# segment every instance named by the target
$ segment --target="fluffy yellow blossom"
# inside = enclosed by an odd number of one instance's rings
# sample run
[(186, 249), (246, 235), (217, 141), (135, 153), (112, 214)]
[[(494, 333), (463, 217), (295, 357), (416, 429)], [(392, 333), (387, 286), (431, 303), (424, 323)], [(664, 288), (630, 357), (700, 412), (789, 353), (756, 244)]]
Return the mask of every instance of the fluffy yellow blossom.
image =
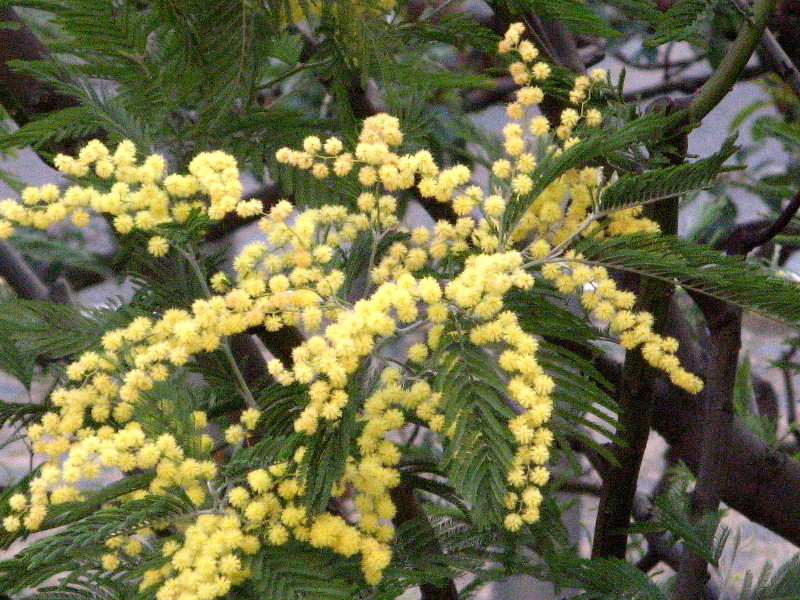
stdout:
[[(8, 198), (0, 203), (0, 237), (9, 237), (16, 226), (30, 226), (43, 229), (68, 217), (78, 226), (87, 226), (90, 220), (90, 210), (109, 215), (117, 232), (124, 235), (136, 229), (150, 231), (160, 225), (183, 222), (194, 209), (204, 212), (212, 219), (217, 220), (234, 211), (249, 217), (260, 212), (260, 201), (241, 201), (242, 188), (235, 160), (230, 155), (219, 151), (199, 154), (189, 165), (190, 175), (174, 174), (166, 175), (166, 163), (162, 155), (154, 154), (137, 163), (135, 146), (128, 140), (121, 142), (113, 153), (100, 141), (94, 140), (86, 145), (75, 158), (60, 154), (54, 159), (55, 166), (63, 173), (79, 179), (88, 176), (93, 166), (100, 177), (117, 179), (108, 191), (101, 192), (90, 186), (73, 185), (62, 193), (55, 185), (48, 184), (39, 188), (26, 188), (22, 193), (22, 204)], [(147, 250), (156, 256), (163, 256), (169, 248), (166, 238), (153, 236)], [(206, 200), (197, 199), (190, 205), (177, 199), (192, 197), (198, 194), (206, 195)]]
[(228, 443), (233, 444), (238, 444), (243, 442), (246, 436), (246, 431), (241, 425), (235, 424), (228, 427), (225, 431), (225, 438)]
[(261, 417), (261, 411), (257, 409), (253, 408), (249, 408), (243, 411), (240, 418), (241, 422), (247, 430), (254, 430), (258, 422)]
[(169, 250), (169, 243), (167, 239), (163, 237), (159, 236), (153, 236), (148, 242), (148, 252), (154, 256), (159, 257), (166, 255)]

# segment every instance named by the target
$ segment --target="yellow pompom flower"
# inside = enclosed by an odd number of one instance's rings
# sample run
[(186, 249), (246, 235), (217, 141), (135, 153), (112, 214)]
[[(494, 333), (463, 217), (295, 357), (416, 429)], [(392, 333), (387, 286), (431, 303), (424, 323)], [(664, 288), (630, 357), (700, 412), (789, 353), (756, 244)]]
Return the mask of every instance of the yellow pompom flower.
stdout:
[(169, 250), (169, 243), (167, 239), (161, 236), (152, 236), (148, 242), (148, 252), (154, 256), (159, 257), (163, 256), (167, 254)]

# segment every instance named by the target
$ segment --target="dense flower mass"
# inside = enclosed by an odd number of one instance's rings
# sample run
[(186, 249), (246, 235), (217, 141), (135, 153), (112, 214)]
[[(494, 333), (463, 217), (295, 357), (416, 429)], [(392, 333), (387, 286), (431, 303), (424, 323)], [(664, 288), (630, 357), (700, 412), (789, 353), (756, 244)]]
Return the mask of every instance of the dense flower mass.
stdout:
[[(516, 24), (500, 44), (500, 52), (518, 56), (509, 69), (520, 88), (508, 111), (511, 121), (504, 130), (506, 155), (493, 163), (489, 193), (474, 184), (466, 166), (440, 167), (427, 150), (403, 154), (399, 119), (382, 113), (366, 119), (354, 149), (337, 138), (306, 137), (301, 149), (281, 148), (276, 159), (321, 179), (353, 177), (363, 189), (343, 203), (298, 212), (285, 200), (266, 210), (259, 200), (243, 200), (236, 160), (223, 152), (200, 153), (189, 165), (189, 174), (166, 174), (165, 158), (154, 154), (137, 163), (134, 145), (123, 141), (113, 153), (98, 141), (91, 142), (74, 158), (59, 155), (56, 164), (67, 176), (105, 180), (109, 185), (46, 186), (24, 190), (21, 203), (9, 199), (0, 203), (0, 234), (8, 237), (16, 226), (45, 227), (70, 215), (76, 224), (86, 224), (90, 210), (109, 215), (120, 235), (139, 229), (150, 234), (147, 250), (157, 258), (174, 251), (196, 267), (194, 252), (172, 233), (196, 211), (215, 221), (230, 213), (260, 217), (264, 240), (247, 245), (234, 260), (234, 274), (199, 275), (207, 293), (188, 309), (169, 309), (159, 317), (141, 317), (103, 336), (101, 345), (66, 367), (68, 383), (51, 394), (56, 410), (28, 429), (31, 441), (47, 461), (25, 495), (12, 496), (6, 530), (41, 528), (49, 506), (81, 498), (78, 482), (96, 478), (104, 467), (153, 473), (150, 483), (119, 502), (181, 492), (196, 506), (196, 516), (109, 539), (103, 567), (111, 572), (142, 552), (160, 564), (143, 573), (141, 589), (155, 589), (158, 600), (211, 600), (248, 577), (248, 559), (264, 545), (281, 545), (293, 540), (360, 559), (365, 581), (376, 584), (390, 562), (396, 507), (389, 492), (399, 484), (402, 447), (391, 433), (414, 421), (446, 440), (455, 426), (433, 384), (445, 347), (456, 340), (484, 348), (507, 376), (507, 397), (518, 413), (507, 425), (515, 450), (507, 481), (505, 527), (513, 532), (538, 520), (553, 435), (549, 428), (555, 383), (537, 360), (538, 338), (525, 330), (504, 300), (512, 289), (528, 290), (542, 279), (551, 281), (562, 294), (572, 294), (629, 349), (640, 348), (647, 362), (669, 374), (675, 384), (696, 393), (703, 384), (678, 364), (676, 340), (655, 334), (651, 315), (634, 310), (634, 294), (619, 289), (603, 267), (588, 264), (569, 244), (581, 235), (611, 236), (658, 229), (635, 208), (600, 216), (594, 212), (606, 178), (598, 167), (569, 170), (532, 198), (538, 165), (581, 142), (577, 133), (601, 126), (603, 115), (588, 104), (594, 87), (606, 84), (604, 71), (577, 78), (558, 123), (527, 113), (545, 97), (540, 85), (552, 72)], [(267, 370), (280, 385), (303, 385), (308, 399), (293, 421), (299, 442), (285, 461), (257, 466), (239, 479), (223, 472), (207, 414), (196, 410), (181, 435), (154, 428), (142, 417), (160, 385), (191, 366), (201, 353), (220, 351), (229, 357), (228, 337), (255, 327), (275, 332), (288, 325), (300, 328), (306, 340), (293, 350), (291, 365), (273, 358)], [(355, 417), (358, 432), (342, 473), (329, 491), (333, 497), (353, 499), (339, 511), (311, 514), (303, 498), (310, 485), (303, 464), (311, 439)], [(427, 227), (407, 227), (402, 220), (401, 191), (449, 204), (457, 218)], [(225, 444), (239, 449), (258, 435), (262, 412), (242, 380), (242, 399), (250, 406), (223, 433)], [(370, 260), (367, 276), (350, 282), (343, 265), (349, 253), (365, 241)], [(375, 383), (361, 395), (352, 384), (364, 381), (364, 372), (376, 374)], [(157, 410), (176, 421), (180, 411), (161, 402)]]

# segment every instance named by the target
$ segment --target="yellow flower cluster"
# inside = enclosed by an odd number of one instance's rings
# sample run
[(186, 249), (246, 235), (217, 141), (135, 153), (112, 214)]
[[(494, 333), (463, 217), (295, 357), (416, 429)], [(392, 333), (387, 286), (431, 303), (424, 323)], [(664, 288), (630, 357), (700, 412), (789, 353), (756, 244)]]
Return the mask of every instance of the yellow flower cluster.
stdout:
[[(201, 153), (190, 162), (187, 175), (166, 173), (166, 161), (162, 155), (154, 154), (137, 163), (135, 144), (129, 141), (122, 141), (112, 153), (101, 141), (93, 140), (80, 150), (76, 159), (59, 153), (54, 160), (55, 167), (66, 176), (77, 179), (93, 176), (110, 182), (103, 192), (90, 185), (71, 185), (63, 192), (53, 184), (25, 188), (21, 196), (22, 203), (10, 198), (0, 201), (0, 238), (8, 238), (17, 226), (30, 226), (43, 229), (68, 217), (78, 226), (88, 225), (90, 218), (89, 210), (109, 215), (117, 232), (123, 235), (135, 230), (152, 232), (161, 225), (185, 222), (193, 211), (200, 211), (215, 221), (234, 211), (244, 217), (262, 213), (262, 203), (257, 200), (242, 200), (242, 186), (236, 161), (232, 156), (221, 151)], [(148, 249), (154, 256), (163, 256), (169, 251), (169, 243), (166, 238), (156, 235), (150, 238)]]
[[(254, 554), (259, 550), (260, 544), (257, 537), (243, 533), (241, 520), (232, 514), (201, 514), (185, 531), (183, 545), (171, 538), (161, 546), (161, 554), (167, 560), (162, 567), (145, 571), (140, 586), (141, 591), (161, 582), (156, 595), (156, 600), (211, 600), (226, 595), (231, 588), (247, 579), (250, 574), (249, 569), (243, 565), (242, 557)], [(106, 568), (115, 564), (112, 557), (110, 564)]]
[[(516, 122), (526, 119), (529, 108), (540, 104), (545, 96), (543, 89), (536, 84), (546, 80), (552, 75), (552, 68), (545, 62), (539, 59), (539, 51), (530, 41), (521, 39), (525, 28), (520, 22), (511, 25), (504, 38), (499, 42), (498, 49), (500, 54), (514, 53), (521, 59), (509, 65), (509, 70), (515, 83), (521, 86), (517, 93), (517, 99), (507, 106), (507, 115)], [(589, 76), (583, 75), (575, 78), (573, 88), (569, 94), (569, 101), (579, 109), (567, 108), (562, 110), (559, 123), (555, 130), (556, 137), (563, 141), (566, 148), (579, 142), (580, 138), (572, 136), (574, 129), (581, 122), (590, 127), (599, 127), (602, 122), (602, 113), (597, 109), (586, 106), (594, 85), (606, 83), (607, 75), (603, 69), (595, 69)], [(508, 154), (514, 157), (522, 156), (525, 145), (522, 138), (523, 128), (519, 123), (510, 123), (504, 132), (506, 138), (505, 147)], [(550, 124), (546, 117), (538, 116), (527, 120), (527, 126), (530, 133), (535, 136), (545, 135), (550, 129)], [(524, 169), (519, 173), (526, 174)]]
[[(581, 123), (590, 129), (602, 125), (602, 115), (598, 109), (587, 107), (593, 86), (606, 84), (608, 74), (602, 69), (595, 69), (587, 76), (578, 76), (568, 98), (577, 108), (568, 107), (562, 110), (559, 123), (554, 127), (546, 116), (540, 114), (528, 118), (528, 109), (539, 104), (544, 99), (544, 92), (536, 83), (547, 79), (551, 73), (549, 65), (537, 59), (540, 53), (529, 41), (520, 39), (524, 26), (514, 24), (499, 45), (500, 54), (515, 52), (522, 59), (511, 64), (510, 69), (515, 82), (522, 86), (517, 93), (517, 99), (508, 106), (508, 113), (512, 120), (503, 129), (507, 158), (497, 159), (491, 167), (499, 188), (506, 191), (505, 197), (524, 197), (532, 191), (534, 184), (532, 175), (542, 157), (536, 157), (535, 148), (545, 148), (545, 157), (556, 156), (581, 141), (573, 132)], [(563, 243), (578, 231), (584, 233), (618, 235), (657, 230), (656, 223), (641, 217), (641, 206), (610, 214), (604, 231), (598, 231), (600, 224), (592, 221), (589, 227), (582, 228), (583, 222), (590, 216), (602, 189), (603, 181), (601, 170), (596, 168), (572, 169), (547, 186), (529, 205), (510, 234), (512, 240), (518, 242), (533, 237), (533, 245), (530, 250), (533, 256), (547, 254), (551, 246)], [(502, 195), (497, 195), (491, 206), (484, 206), (487, 216), (496, 216), (505, 206)], [(526, 134), (534, 137), (526, 140)]]
[(673, 338), (661, 336), (653, 331), (653, 316), (649, 313), (632, 311), (636, 297), (630, 292), (618, 290), (615, 281), (610, 278), (605, 267), (582, 264), (582, 256), (571, 251), (566, 254), (562, 262), (545, 263), (542, 267), (542, 276), (554, 282), (558, 290), (564, 293), (581, 292), (580, 301), (598, 319), (608, 322), (610, 331), (619, 336), (620, 344), (629, 351), (640, 346), (644, 358), (651, 365), (666, 372), (674, 384), (692, 393), (698, 393), (703, 387), (703, 381), (684, 369), (677, 358), (678, 342)]
[[(129, 499), (183, 491), (197, 507), (197, 514), (164, 544), (149, 530), (111, 540), (102, 567), (116, 570), (127, 557), (158, 549), (164, 564), (143, 574), (142, 589), (158, 585), (157, 599), (213, 600), (247, 577), (248, 558), (263, 544), (281, 545), (292, 539), (350, 557), (360, 555), (365, 581), (376, 584), (390, 561), (396, 509), (389, 492), (398, 485), (401, 448), (388, 434), (415, 420), (447, 439), (456, 424), (446, 419), (441, 395), (430, 386), (445, 342), (456, 339), (489, 348), (508, 377), (507, 390), (518, 412), (507, 425), (516, 453), (508, 474), (505, 527), (513, 531), (538, 520), (553, 435), (549, 428), (555, 384), (536, 359), (538, 342), (506, 307), (505, 299), (511, 288), (530, 289), (538, 276), (552, 281), (562, 294), (579, 294), (584, 306), (616, 333), (625, 349), (640, 348), (646, 359), (690, 392), (703, 384), (678, 364), (675, 340), (654, 334), (650, 314), (633, 312), (634, 295), (619, 290), (604, 268), (587, 265), (567, 245), (584, 232), (610, 236), (658, 228), (633, 209), (597, 218), (593, 211), (604, 180), (600, 168), (571, 169), (529, 202), (521, 219), (506, 219), (508, 206), (523, 202), (533, 188), (536, 165), (580, 141), (572, 133), (582, 119), (591, 128), (603, 119), (585, 106), (593, 85), (602, 85), (607, 75), (598, 71), (576, 81), (570, 97), (582, 110), (565, 109), (552, 137), (548, 118), (534, 115), (525, 125), (546, 143), (529, 144), (518, 121), (506, 126), (506, 156), (493, 163), (492, 194), (470, 184), (471, 170), (459, 164), (442, 170), (428, 151), (400, 154), (403, 137), (398, 119), (384, 114), (367, 118), (352, 152), (337, 138), (306, 137), (301, 150), (279, 149), (277, 160), (323, 178), (355, 175), (362, 188), (349, 207), (331, 205), (296, 213), (288, 201), (279, 202), (259, 221), (266, 240), (247, 245), (234, 260), (235, 277), (219, 272), (206, 281), (191, 252), (182, 250), (207, 292), (188, 309), (168, 309), (157, 319), (142, 317), (104, 335), (98, 348), (83, 354), (65, 370), (70, 383), (51, 393), (56, 410), (28, 429), (35, 448), (47, 461), (26, 495), (13, 495), (3, 526), (10, 531), (40, 528), (50, 504), (79, 499), (78, 482), (96, 478), (103, 468), (152, 471), (153, 481)], [(137, 418), (139, 409), (154, 403), (167, 421), (179, 420), (178, 410), (156, 397), (157, 386), (204, 352), (230, 353), (228, 337), (258, 326), (274, 332), (287, 325), (302, 328), (306, 340), (292, 351), (292, 365), (270, 360), (268, 370), (280, 385), (301, 384), (309, 397), (293, 424), (302, 441), (353, 418), (358, 432), (342, 476), (330, 489), (332, 496), (352, 498), (339, 513), (309, 514), (302, 499), (310, 483), (303, 467), (307, 444), (301, 441), (290, 461), (256, 466), (241, 480), (219, 473), (206, 413), (195, 411), (188, 436), (149, 431)], [(25, 190), (22, 205), (10, 199), (0, 205), (6, 231), (15, 224), (42, 226), (89, 209), (111, 214), (119, 232), (184, 221), (195, 208), (215, 220), (234, 210), (243, 216), (263, 215), (260, 201), (242, 201), (236, 161), (222, 152), (202, 153), (190, 163), (188, 175), (166, 175), (163, 159), (156, 154), (137, 165), (134, 147), (123, 142), (113, 154), (93, 141), (76, 158), (58, 157), (59, 169), (78, 178), (93, 170), (98, 177), (113, 180), (107, 193), (75, 185), (62, 194), (55, 186)], [(515, 23), (501, 43), (500, 52), (517, 52), (521, 58), (510, 71), (522, 87), (509, 113), (517, 121), (544, 96), (535, 82), (548, 78), (551, 70)], [(440, 221), (432, 228), (407, 228), (401, 223), (399, 192), (413, 189), (422, 197), (449, 203), (458, 218), (454, 223)], [(225, 442), (234, 447), (249, 443), (263, 416), (242, 380), (242, 397), (251, 406), (224, 433)], [(348, 282), (343, 265), (355, 244), (367, 251), (370, 260), (364, 276)], [(352, 398), (365, 373), (382, 373), (379, 383)], [(157, 257), (169, 251), (169, 240), (156, 234), (147, 247)], [(398, 360), (390, 343), (406, 348), (405, 360)]]
[(520, 252), (511, 250), (503, 253), (474, 255), (467, 258), (463, 271), (449, 282), (445, 289), (445, 296), (461, 314), (472, 317), (473, 323), (469, 333), (469, 341), (479, 346), (506, 347), (500, 356), (499, 365), (511, 378), (508, 385), (509, 396), (520, 406), (520, 415), (509, 422), (509, 428), (518, 446), (508, 480), (511, 489), (506, 500), (506, 507), (509, 511), (504, 523), (509, 530), (516, 531), (525, 523), (533, 523), (539, 520), (539, 505), (543, 496), (539, 490), (549, 480), (549, 473), (543, 465), (549, 459), (549, 448), (553, 440), (552, 434), (545, 426), (551, 416), (553, 405), (550, 395), (554, 388), (554, 383), (535, 358), (539, 342), (521, 328), (514, 313), (504, 310), (503, 296), (513, 287), (528, 289), (534, 284), (534, 279), (523, 267), (523, 257)]
[[(581, 303), (599, 319), (609, 322), (611, 331), (620, 336), (620, 343), (628, 350), (641, 347), (643, 355), (651, 365), (668, 373), (673, 383), (693, 393), (702, 390), (702, 381), (681, 367), (676, 356), (677, 342), (671, 338), (664, 338), (652, 331), (653, 315), (632, 312), (635, 299), (631, 293), (619, 291), (604, 267), (570, 266), (571, 261), (582, 259), (570, 252), (556, 256), (548, 254), (577, 235), (613, 236), (659, 232), (657, 223), (641, 216), (642, 206), (612, 212), (602, 224), (592, 218), (592, 211), (602, 191), (603, 179), (600, 169), (588, 168), (569, 170), (549, 185), (534, 199), (511, 233), (511, 239), (519, 243), (532, 238), (528, 248), (529, 256), (535, 259), (547, 258), (556, 261), (544, 264), (541, 273), (545, 278), (553, 280), (561, 293), (581, 292)], [(538, 56), (538, 50), (520, 36), (525, 28), (520, 24), (514, 24), (499, 45), (500, 54), (516, 51), (522, 60), (511, 64), (510, 70), (516, 82), (521, 86), (516, 101), (509, 105), (508, 114), (514, 120), (524, 120), (527, 107), (540, 103), (544, 96), (540, 88), (531, 86), (532, 81), (546, 79), (550, 68), (534, 62)], [(554, 135), (563, 141), (561, 147), (550, 145), (547, 150), (555, 155), (580, 141), (572, 132), (582, 120), (589, 128), (602, 125), (602, 116), (598, 109), (586, 107), (593, 86), (607, 83), (607, 73), (602, 69), (595, 69), (587, 76), (577, 77), (568, 98), (581, 109), (564, 108)], [(493, 164), (493, 175), (507, 185), (511, 194), (522, 196), (531, 191), (533, 182), (528, 174), (536, 168), (536, 158), (527, 150), (531, 146), (523, 138), (523, 126), (512, 121), (504, 129), (506, 151), (510, 159), (500, 159)], [(547, 136), (552, 129), (548, 118), (539, 114), (528, 121), (528, 132), (537, 138)]]

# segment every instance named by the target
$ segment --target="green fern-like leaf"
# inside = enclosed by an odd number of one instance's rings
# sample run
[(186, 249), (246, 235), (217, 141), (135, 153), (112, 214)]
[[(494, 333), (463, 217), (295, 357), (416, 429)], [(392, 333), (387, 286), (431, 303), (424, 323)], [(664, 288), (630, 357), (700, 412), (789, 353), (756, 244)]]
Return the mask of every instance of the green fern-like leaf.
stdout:
[(311, 514), (323, 512), (331, 497), (331, 491), (334, 483), (340, 479), (345, 471), (346, 459), (350, 454), (355, 435), (355, 412), (352, 406), (347, 406), (339, 423), (333, 424), (326, 424), (309, 440), (300, 469), (300, 475), (306, 488), (305, 501)]
[(592, 364), (578, 355), (554, 344), (545, 343), (541, 346), (536, 357), (556, 383), (556, 387), (553, 393), (554, 407), (554, 418), (552, 422), (552, 428), (561, 448), (565, 453), (570, 454), (571, 440), (578, 440), (609, 460), (614, 460), (608, 448), (599, 440), (618, 442), (616, 434), (618, 405), (610, 395), (611, 385), (603, 379)]
[(483, 526), (495, 525), (501, 522), (503, 515), (503, 501), (507, 488), (506, 475), (513, 459), (514, 443), (508, 428), (508, 422), (515, 414), (507, 404), (503, 380), (490, 356), (480, 348), (469, 344), (453, 344), (447, 350), (442, 360), (442, 369), (435, 382), (434, 388), (442, 394), (442, 410), (445, 416), (445, 430), (452, 433), (445, 442), (445, 468), (451, 484), (471, 507), (471, 517), (476, 524)]
[(620, 10), (638, 20), (652, 25), (656, 23), (662, 14), (653, 0), (605, 0), (603, 3), (614, 7)]
[(427, 41), (435, 41), (450, 44), (459, 44), (481, 50), (485, 52), (492, 52), (496, 51), (496, 45), (500, 38), (490, 30), (465, 15), (455, 13), (450, 15), (445, 14), (434, 22), (428, 20), (408, 23), (402, 33), (412, 39)]
[(24, 352), (33, 357), (44, 357), (48, 359), (58, 359), (78, 354), (92, 347), (109, 328), (124, 322), (124, 313), (117, 314), (116, 311), (100, 309), (80, 311), (70, 306), (50, 302), (16, 299), (0, 301), (0, 345), (7, 346), (7, 351)]
[(88, 493), (85, 500), (61, 504), (50, 508), (50, 511), (41, 529), (52, 529), (76, 522), (89, 516), (99, 509), (104, 504), (126, 494), (146, 488), (155, 476), (154, 472), (144, 472), (131, 475), (109, 484), (101, 489)]
[(11, 593), (16, 593), (28, 587), (37, 586), (51, 577), (72, 570), (70, 566), (92, 557), (98, 557), (106, 551), (104, 542), (115, 535), (130, 534), (143, 527), (176, 518), (180, 515), (192, 513), (192, 509), (184, 502), (171, 495), (127, 502), (123, 508), (116, 507), (100, 509), (51, 536), (37, 540), (6, 561), (0, 561), (0, 588)]
[(797, 284), (776, 275), (764, 268), (738, 257), (724, 255), (709, 246), (690, 243), (675, 236), (657, 235), (633, 235), (607, 239), (587, 238), (576, 245), (587, 263), (603, 265), (674, 283), (692, 291), (702, 293), (781, 321), (800, 328), (800, 288)]
[(575, 598), (579, 600), (620, 600), (620, 598), (634, 598), (638, 600), (668, 600), (664, 594), (646, 573), (642, 572), (633, 565), (624, 560), (599, 558), (588, 560), (565, 554), (548, 557), (549, 566), (559, 578), (559, 584), (581, 590)]
[(0, 400), (0, 428), (6, 425), (26, 425), (36, 419), (47, 411), (47, 407), (42, 405), (27, 403), (23, 403), (9, 402)]
[(252, 560), (251, 567), (253, 574), (251, 584), (259, 598), (279, 598), (287, 600), (352, 600), (362, 585), (357, 560), (346, 559), (327, 551), (309, 549), (307, 545), (291, 542), (277, 548), (265, 548)]
[(525, 291), (515, 289), (509, 292), (504, 299), (504, 304), (517, 315), (521, 326), (527, 331), (553, 342), (561, 342), (582, 348), (590, 354), (594, 351), (590, 342), (600, 339), (600, 332), (591, 325), (585, 317), (568, 311), (563, 302), (563, 297), (544, 281), (537, 281), (535, 286)]
[(511, 231), (530, 205), (547, 186), (568, 170), (589, 164), (610, 153), (624, 148), (661, 138), (679, 122), (680, 114), (667, 116), (656, 113), (651, 113), (635, 120), (617, 129), (598, 132), (565, 151), (557, 157), (543, 160), (538, 168), (532, 173), (533, 189), (523, 197), (512, 198), (509, 202), (504, 217), (504, 226), (507, 231)]
[(713, 567), (717, 566), (730, 532), (728, 528), (720, 525), (720, 521), (723, 515), (722, 511), (709, 512), (696, 522), (692, 521), (689, 514), (688, 500), (687, 496), (668, 492), (655, 498), (654, 503), (659, 508), (658, 522), (662, 525), (677, 538), (683, 540), (684, 545), (699, 554)]
[(655, 46), (674, 41), (691, 40), (695, 38), (710, 19), (714, 11), (723, 0), (678, 0), (667, 11), (663, 13), (658, 21), (656, 32), (646, 43), (651, 46)]
[(757, 580), (754, 579), (752, 572), (749, 572), (745, 575), (739, 600), (789, 600), (800, 597), (800, 554), (796, 556), (773, 572), (773, 565), (769, 562), (765, 564)]
[(609, 212), (702, 190), (712, 186), (722, 169), (722, 164), (737, 150), (730, 138), (723, 146), (721, 150), (710, 157), (694, 162), (649, 170), (641, 174), (626, 174), (606, 188), (601, 194), (596, 210), (600, 212)]
[(50, 233), (39, 230), (29, 229), (16, 230), (14, 235), (10, 240), (14, 247), (21, 252), (23, 256), (37, 263), (44, 263), (50, 266), (48, 270), (53, 271), (65, 267), (70, 267), (105, 277), (112, 275), (110, 268), (104, 265), (101, 257), (73, 244), (68, 240), (57, 239)]
[(561, 297), (544, 282), (538, 282), (533, 288), (525, 292), (513, 291), (505, 298), (506, 305), (518, 315), (519, 323), (525, 331), (543, 338), (537, 358), (557, 385), (553, 395), (555, 403), (553, 430), (560, 447), (573, 467), (579, 470), (581, 462), (571, 448), (572, 441), (579, 441), (586, 447), (592, 447), (601, 455), (613, 460), (608, 448), (597, 440), (594, 434), (599, 434), (602, 439), (615, 440), (617, 405), (611, 394), (613, 386), (603, 378), (592, 362), (598, 351), (593, 342), (602, 339), (601, 332), (591, 326), (587, 318), (569, 311), (559, 305)]
[(102, 576), (95, 574), (88, 576), (81, 574), (76, 576), (71, 576), (55, 585), (49, 585), (39, 588), (35, 594), (26, 597), (32, 600), (127, 600), (140, 599), (141, 595), (137, 593), (137, 585), (109, 576)]
[(478, 572), (485, 563), (497, 558), (499, 551), (497, 545), (501, 543), (501, 537), (496, 532), (478, 529), (472, 524), (441, 517), (430, 520), (409, 519), (397, 527), (393, 550), (395, 559), (388, 569), (386, 581), (379, 585), (380, 597), (386, 596), (387, 600), (395, 598), (406, 589), (425, 583), (443, 586), (445, 581), (466, 573)]
[(558, 20), (562, 22), (573, 32), (585, 35), (595, 35), (608, 38), (617, 36), (618, 32), (611, 28), (585, 3), (575, 0), (495, 0), (494, 4), (506, 4), (513, 14), (523, 15), (532, 11), (542, 18), (548, 20)]
[[(36, 361), (36, 357), (22, 351), (12, 342), (9, 340), (5, 342), (0, 342), (0, 370), (9, 375), (15, 378), (27, 388), (30, 388), (35, 371)], [(6, 411), (0, 411), (1, 415)], [(0, 422), (3, 422), (2, 416)]]
[(10, 149), (29, 146), (34, 148), (38, 148), (48, 143), (59, 142), (68, 139), (88, 138), (99, 130), (99, 126), (87, 108), (82, 106), (68, 108), (57, 111), (31, 121), (14, 131), (0, 135), (0, 149)]

